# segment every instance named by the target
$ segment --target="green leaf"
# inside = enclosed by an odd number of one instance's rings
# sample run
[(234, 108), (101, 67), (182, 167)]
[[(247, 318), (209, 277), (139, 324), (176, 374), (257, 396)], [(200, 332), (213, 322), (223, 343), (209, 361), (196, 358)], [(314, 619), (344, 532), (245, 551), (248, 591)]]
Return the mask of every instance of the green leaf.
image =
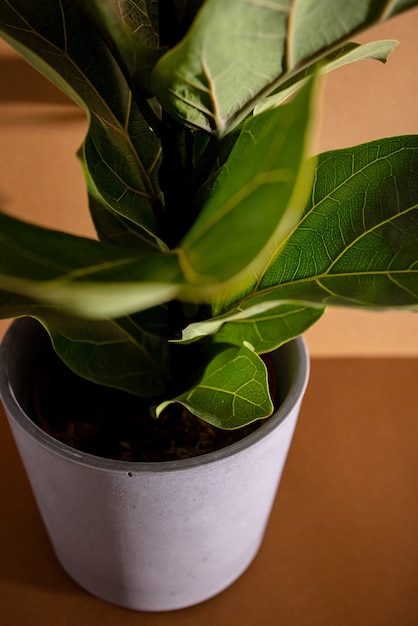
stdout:
[(303, 333), (322, 316), (325, 308), (311, 308), (301, 305), (281, 304), (262, 313), (226, 323), (218, 333), (217, 337), (219, 341), (226, 341), (239, 345), (247, 340), (258, 354), (266, 353), (272, 351)]
[(253, 305), (268, 301), (300, 302), (311, 306), (338, 305), (362, 307), (418, 309), (418, 136), (401, 136), (372, 142), (352, 148), (320, 154), (312, 196), (303, 218), (278, 251), (266, 270), (255, 293), (250, 297)]
[(155, 66), (152, 78), (154, 93), (171, 115), (192, 126), (223, 137), (229, 130), (233, 119), (240, 114), (244, 103), (253, 98), (270, 83), (271, 78), (284, 71), (284, 60), (286, 29), (290, 2), (273, 0), (267, 3), (247, 2), (243, 0), (206, 0), (184, 39), (164, 56)]
[(293, 3), (291, 18), (291, 35), (288, 40), (287, 57), (288, 67), (294, 67), (311, 58), (317, 57), (319, 52), (333, 47), (350, 37), (411, 7), (416, 6), (417, 2), (410, 0), (352, 0), (348, 2), (344, 0), (303, 0)]
[(185, 277), (176, 251), (167, 252), (144, 250), (110, 244), (37, 226), (0, 213), (0, 289), (24, 296), (40, 304), (59, 307), (68, 314), (94, 319), (127, 315), (177, 299), (196, 304), (209, 304), (214, 296), (224, 289), (224, 284), (211, 277), (192, 284)]
[(241, 290), (244, 274), (246, 287), (253, 280), (258, 267), (263, 265), (278, 245), (299, 219), (310, 190), (313, 171), (312, 166), (306, 167), (305, 155), (309, 137), (313, 83), (288, 105), (248, 119), (245, 124), (224, 166), (218, 175), (209, 198), (197, 219), (177, 250), (184, 273), (190, 283), (195, 284), (212, 279), (216, 282), (234, 281), (234, 289), (239, 281)]
[[(74, 317), (68, 317), (53, 306), (49, 307), (37, 303), (27, 298), (0, 290), (0, 318), (19, 317), (29, 315), (42, 323), (50, 335), (56, 352), (65, 363), (77, 374), (96, 383), (118, 388), (140, 396), (149, 398), (161, 396), (166, 388), (168, 361), (168, 347), (167, 338), (162, 334), (166, 325), (166, 313), (163, 308), (154, 309), (149, 313), (153, 316), (152, 324), (147, 317), (148, 313), (119, 319), (88, 320), (80, 319), (75, 323)], [(161, 328), (155, 328), (155, 319), (160, 319)]]
[[(57, 0), (42, 0), (36, 3), (29, 3), (24, 0), (14, 0), (12, 4), (4, 0), (0, 0), (0, 34), (30, 63), (54, 83), (85, 110), (89, 119), (89, 129), (81, 156), (85, 161), (84, 165), (105, 206), (136, 226), (136, 230), (144, 230), (143, 239), (154, 240), (154, 246), (159, 246), (158, 230), (155, 213), (162, 201), (157, 180), (157, 171), (161, 149), (160, 142), (137, 106), (122, 72), (99, 33), (76, 4)], [(96, 217), (96, 225), (100, 234), (101, 229)], [(149, 109), (144, 100), (143, 107)]]
[(0, 33), (26, 60), (87, 111), (92, 109), (98, 117), (108, 123), (124, 123), (129, 102), (129, 91), (125, 80), (113, 57), (97, 31), (73, 2), (63, 2), (59, 0), (39, 0), (36, 4), (21, 0), (0, 0)]
[[(38, 319), (45, 325), (52, 338), (55, 350), (62, 360), (74, 371), (81, 376), (99, 384), (115, 387), (145, 398), (159, 397), (165, 392), (168, 378), (168, 345), (167, 338), (157, 334), (148, 327), (147, 321), (142, 314), (111, 320), (85, 320), (74, 325), (74, 319), (50, 314), (38, 315)], [(156, 315), (154, 308), (152, 313)]]
[(204, 336), (216, 334), (217, 340), (236, 345), (241, 345), (245, 342), (250, 343), (258, 355), (274, 350), (284, 343), (298, 336), (304, 332), (322, 316), (324, 308), (307, 307), (300, 304), (277, 304), (273, 301), (260, 302), (257, 306), (253, 306), (245, 300), (235, 308), (225, 313), (203, 321), (190, 324), (183, 330), (181, 342), (186, 343), (197, 340)]
[(214, 342), (202, 356), (203, 371), (200, 375), (198, 381), (187, 391), (169, 401), (164, 402), (156, 408), (157, 418), (171, 402), (178, 402), (197, 416), (215, 426), (224, 429), (233, 429), (241, 427), (254, 421), (268, 417), (273, 412), (273, 405), (269, 394), (267, 370), (263, 361), (248, 345), (236, 346)]
[(168, 301), (180, 294), (180, 286), (185, 283), (176, 255), (153, 252), (141, 252), (51, 230), (29, 224), (0, 213), (0, 289), (26, 296), (40, 303), (62, 307), (68, 312), (93, 318), (116, 317), (145, 309)]
[(163, 241), (158, 238), (148, 238), (146, 231), (140, 229), (133, 223), (116, 213), (109, 210), (104, 202), (100, 202), (95, 194), (89, 193), (89, 209), (100, 240), (106, 242), (121, 246), (133, 248), (137, 250), (153, 250), (158, 249), (155, 243), (159, 242), (161, 251), (167, 251), (167, 248)]
[(320, 154), (312, 196), (302, 219), (272, 257), (254, 290), (245, 294), (220, 314), (210, 319), (193, 323), (184, 329), (181, 341), (186, 343), (216, 333), (219, 340), (231, 343), (250, 342), (257, 352), (268, 351), (304, 331), (322, 315), (325, 305), (385, 308), (418, 309), (418, 137), (411, 136), (380, 140), (352, 148)]
[[(133, 106), (128, 115), (127, 128), (116, 127), (112, 125), (104, 125), (96, 117), (92, 118), (88, 133), (80, 154), (90, 194), (95, 196), (96, 204), (91, 207), (93, 217), (99, 237), (109, 239), (118, 236), (120, 227), (136, 236), (136, 246), (146, 245), (159, 249), (165, 247), (159, 237), (155, 215), (155, 210), (162, 202), (157, 180), (158, 167), (161, 159), (161, 148), (155, 137), (134, 105)], [(110, 219), (119, 221), (119, 227), (115, 234), (108, 228)], [(137, 152), (134, 142), (141, 145), (142, 158)], [(98, 203), (102, 206), (103, 212), (98, 214)], [(111, 213), (112, 217), (108, 216), (106, 212)]]
[(150, 88), (150, 79), (152, 69), (158, 59), (163, 53), (165, 49), (159, 49), (158, 24), (158, 0), (149, 0), (145, 2), (138, 0), (90, 0), (89, 4), (81, 0), (76, 0), (80, 7), (90, 18), (109, 46), (121, 67), (125, 68), (125, 76), (135, 92), (139, 93)]
[(382, 40), (361, 45), (353, 43), (346, 44), (335, 52), (327, 56), (320, 64), (314, 63), (281, 85), (278, 90), (266, 98), (254, 108), (254, 113), (257, 114), (267, 109), (280, 105), (305, 85), (311, 75), (316, 71), (320, 77), (321, 76), (350, 63), (361, 60), (372, 59), (385, 63), (391, 53), (398, 44), (396, 40)]
[(98, 236), (101, 241), (135, 249), (135, 250), (152, 251), (158, 250), (167, 251), (167, 247), (162, 240), (153, 236), (123, 215), (112, 210), (112, 209), (99, 192), (90, 176), (87, 168), (83, 163), (85, 177), (87, 183), (90, 213)]
[(270, 0), (266, 2), (249, 2), (245, 0), (206, 0), (189, 31), (180, 43), (161, 58), (155, 67), (151, 78), (155, 95), (174, 118), (188, 125), (222, 137), (240, 122), (261, 100), (287, 81), (330, 53), (338, 49), (354, 35), (406, 9), (417, 5), (417, 1), (357, 0), (349, 2), (345, 0), (298, 0)]

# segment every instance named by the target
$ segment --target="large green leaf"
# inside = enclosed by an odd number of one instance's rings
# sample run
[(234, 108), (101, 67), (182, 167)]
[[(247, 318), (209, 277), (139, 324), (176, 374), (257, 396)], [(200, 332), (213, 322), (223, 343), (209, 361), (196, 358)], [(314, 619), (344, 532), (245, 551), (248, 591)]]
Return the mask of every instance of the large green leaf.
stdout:
[(152, 76), (154, 92), (162, 104), (173, 116), (190, 125), (221, 136), (229, 130), (232, 117), (239, 116), (244, 103), (253, 98), (270, 83), (270, 78), (284, 71), (284, 53), (289, 5), (289, 0), (281, 1), (273, 0), (268, 3), (247, 2), (243, 0), (206, 0), (186, 36), (175, 48), (171, 50), (157, 63)]
[(329, 304), (362, 307), (418, 309), (418, 136), (403, 136), (379, 140), (353, 148), (334, 151), (320, 155), (312, 196), (302, 221), (283, 244), (265, 271), (251, 300), (252, 307), (260, 303), (301, 302), (312, 306)]
[(29, 224), (0, 213), (0, 289), (29, 297), (39, 303), (58, 306), (77, 315), (100, 318), (120, 316), (161, 304), (177, 296), (184, 281), (176, 255), (153, 252), (137, 252), (131, 249), (107, 244), (83, 237), (79, 237)]
[(78, 104), (87, 110), (92, 110), (107, 123), (124, 123), (128, 104), (128, 91), (126, 82), (111, 54), (99, 35), (73, 2), (63, 2), (59, 0), (39, 0), (36, 4), (21, 0), (0, 0), (0, 33), (25, 59)]
[(105, 207), (114, 211), (129, 224), (133, 222), (137, 230), (144, 230), (142, 241), (152, 242), (158, 248), (158, 229), (154, 212), (161, 202), (157, 179), (157, 167), (160, 156), (160, 142), (144, 119), (135, 102), (121, 70), (99, 33), (75, 3), (58, 0), (40, 0), (36, 3), (29, 3), (24, 0), (0, 1), (0, 34), (34, 66), (81, 106), (88, 114), (90, 125), (83, 152), (86, 168)]
[[(55, 306), (42, 305), (28, 298), (0, 290), (0, 318), (20, 317), (29, 315), (42, 323), (50, 334), (55, 350), (60, 357), (74, 372), (93, 382), (118, 388), (143, 397), (157, 397), (162, 395), (166, 388), (168, 361), (168, 344), (165, 334), (167, 324), (165, 308), (161, 307), (139, 315), (113, 320), (108, 319), (96, 320), (78, 319), (75, 324), (74, 317), (68, 317)], [(160, 326), (155, 326), (158, 319)]]
[(197, 416), (213, 425), (223, 429), (235, 429), (257, 420), (268, 417), (273, 412), (273, 405), (269, 394), (267, 369), (261, 358), (247, 345), (236, 346), (215, 341), (202, 356), (200, 363), (203, 371), (199, 373), (198, 380), (189, 390), (168, 401), (161, 403), (156, 410), (157, 417), (172, 402), (179, 402)]
[(240, 290), (252, 281), (257, 268), (265, 263), (277, 246), (298, 221), (309, 193), (313, 171), (312, 167), (307, 168), (305, 156), (309, 139), (314, 87), (312, 83), (289, 104), (248, 119), (245, 124), (223, 168), (218, 175), (210, 196), (196, 221), (177, 250), (184, 273), (190, 283), (195, 284), (213, 279), (216, 283), (234, 280), (233, 291), (238, 281)]
[(183, 330), (182, 341), (188, 342), (217, 332), (220, 340), (230, 343), (250, 342), (258, 353), (268, 350), (303, 332), (320, 317), (326, 304), (362, 307), (418, 309), (418, 137), (412, 136), (380, 140), (352, 148), (334, 151), (320, 155), (312, 195), (302, 220), (277, 250), (262, 274), (254, 290), (213, 318), (192, 323)]
[(175, 118), (195, 128), (203, 129), (218, 136), (223, 136), (239, 123), (260, 100), (314, 62), (337, 49), (353, 35), (412, 6), (418, 5), (416, 1), (360, 0), (298, 0), (270, 0), (266, 2), (249, 2), (245, 0), (206, 0), (186, 36), (179, 44), (160, 59), (153, 71), (152, 79), (154, 91), (162, 104)]
[(81, 158), (88, 190), (89, 206), (91, 216), (99, 238), (102, 241), (115, 244), (120, 246), (129, 247), (139, 250), (152, 250), (159, 249), (167, 251), (167, 247), (161, 239), (151, 236), (145, 229), (138, 226), (135, 222), (128, 219), (123, 215), (114, 211), (97, 188), (92, 179), (86, 166), (83, 158)]

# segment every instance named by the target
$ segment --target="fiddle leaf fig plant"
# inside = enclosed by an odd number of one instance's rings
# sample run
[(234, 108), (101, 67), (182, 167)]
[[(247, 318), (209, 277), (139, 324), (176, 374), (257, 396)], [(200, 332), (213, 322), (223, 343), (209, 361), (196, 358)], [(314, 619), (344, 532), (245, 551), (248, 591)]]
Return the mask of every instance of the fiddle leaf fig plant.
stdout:
[(385, 40), (361, 45), (350, 41), (360, 32), (418, 4), (411, 0), (266, 0), (37, 0), (0, 0), (0, 30), (2, 37), (28, 61), (85, 110), (89, 127), (78, 155), (84, 174), (96, 239), (83, 238), (25, 222), (4, 213), (0, 213), (0, 317), (32, 316), (44, 325), (60, 358), (77, 374), (99, 384), (116, 387), (145, 398), (151, 416), (157, 417), (173, 403), (181, 403), (198, 417), (218, 427), (230, 430), (269, 416), (273, 410), (264, 355), (297, 336), (318, 320), (328, 305), (378, 309), (395, 308), (416, 310), (418, 303), (418, 136), (400, 136), (312, 156), (311, 138), (315, 120), (317, 86), (320, 76), (345, 64), (369, 58), (385, 62), (398, 42)]

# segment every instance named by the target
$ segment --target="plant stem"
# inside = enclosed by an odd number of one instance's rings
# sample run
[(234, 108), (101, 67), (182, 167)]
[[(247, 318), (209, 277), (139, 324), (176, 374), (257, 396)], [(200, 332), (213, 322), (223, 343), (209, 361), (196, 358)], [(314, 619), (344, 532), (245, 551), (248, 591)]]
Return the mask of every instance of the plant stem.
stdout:
[(218, 158), (221, 147), (221, 143), (215, 136), (210, 136), (209, 140), (199, 160), (190, 173), (189, 176), (185, 182), (191, 193), (194, 197), (207, 179), (217, 158)]
[(191, 155), (192, 149), (190, 131), (180, 125), (163, 111), (161, 140), (163, 156), (159, 172), (159, 185), (164, 194), (165, 206), (163, 230), (165, 239), (170, 247), (175, 247), (186, 232), (190, 224), (191, 204), (192, 200), (185, 184), (186, 179), (191, 168)]

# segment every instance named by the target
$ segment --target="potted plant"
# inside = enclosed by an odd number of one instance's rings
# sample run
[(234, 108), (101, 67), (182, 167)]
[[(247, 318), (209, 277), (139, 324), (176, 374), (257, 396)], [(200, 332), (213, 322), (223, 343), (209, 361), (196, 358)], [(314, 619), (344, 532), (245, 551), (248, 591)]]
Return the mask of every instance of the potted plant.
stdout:
[[(85, 110), (90, 126), (78, 154), (85, 176), (97, 241), (47, 229), (0, 214), (0, 317), (27, 318), (13, 323), (2, 346), (1, 391), (10, 422), (56, 552), (65, 568), (80, 584), (101, 597), (137, 609), (170, 609), (198, 602), (220, 591), (245, 569), (257, 551), (290, 441), (307, 378), (308, 360), (300, 335), (323, 314), (326, 305), (415, 309), (418, 302), (418, 136), (388, 138), (311, 157), (310, 145), (319, 75), (364, 57), (385, 61), (397, 42), (382, 41), (361, 45), (349, 42), (357, 33), (414, 5), (418, 2), (285, 0), (258, 3), (245, 0), (150, 0), (142, 2), (40, 0), (33, 6), (23, 0), (0, 0), (0, 31), (5, 39)], [(71, 406), (71, 398), (88, 396), (87, 411)], [(166, 442), (152, 457), (155, 441)], [(115, 435), (117, 454), (106, 436)], [(61, 361), (53, 361), (50, 342)]]

